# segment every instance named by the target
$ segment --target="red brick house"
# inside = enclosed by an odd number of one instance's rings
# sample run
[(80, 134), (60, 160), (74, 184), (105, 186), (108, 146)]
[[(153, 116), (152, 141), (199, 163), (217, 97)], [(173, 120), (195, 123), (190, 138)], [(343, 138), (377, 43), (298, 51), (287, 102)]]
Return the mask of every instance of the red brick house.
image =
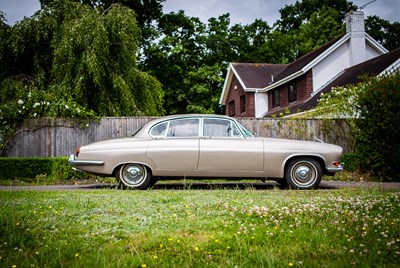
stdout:
[[(364, 16), (363, 12), (357, 11), (346, 16), (346, 34), (324, 45), (289, 64), (264, 64), (230, 63), (219, 103), (225, 105), (226, 115), (241, 117), (255, 117), (259, 118), (283, 112), (288, 109), (291, 113), (301, 112), (314, 108), (321, 92), (328, 92), (334, 85), (349, 84), (344, 80), (344, 76), (350, 83), (357, 78), (355, 68), (360, 74), (365, 70), (373, 74), (378, 74), (396, 63), (399, 58), (396, 53), (389, 53), (390, 57), (386, 57), (381, 61), (380, 72), (377, 64), (368, 61), (388, 53), (386, 49), (364, 31)], [(366, 67), (367, 63), (371, 64), (372, 69)], [(349, 74), (354, 76), (349, 78)]]

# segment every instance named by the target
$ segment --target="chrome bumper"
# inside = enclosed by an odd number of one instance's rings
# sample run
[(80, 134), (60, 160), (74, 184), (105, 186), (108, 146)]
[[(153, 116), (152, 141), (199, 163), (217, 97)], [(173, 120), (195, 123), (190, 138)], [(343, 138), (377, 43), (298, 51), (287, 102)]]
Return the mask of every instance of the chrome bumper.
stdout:
[(69, 156), (68, 163), (69, 165), (74, 166), (100, 166), (104, 165), (104, 161), (88, 160), (77, 160), (74, 154), (72, 154)]
[(342, 172), (343, 170), (343, 164), (341, 164), (337, 167), (331, 167), (327, 168), (327, 172), (332, 173), (338, 172)]

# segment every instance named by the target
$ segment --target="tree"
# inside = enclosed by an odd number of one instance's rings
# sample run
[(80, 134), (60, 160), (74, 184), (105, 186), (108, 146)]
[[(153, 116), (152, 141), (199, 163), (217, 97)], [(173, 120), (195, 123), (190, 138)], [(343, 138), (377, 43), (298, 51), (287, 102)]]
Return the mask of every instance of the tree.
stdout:
[(299, 29), (293, 36), (293, 43), (297, 47), (298, 51), (298, 57), (307, 53), (323, 45), (336, 38), (345, 32), (345, 27), (340, 21), (341, 15), (335, 9), (322, 6), (322, 8), (311, 15), (308, 22), (303, 23), (299, 28)]
[(335, 1), (327, 0), (305, 0), (301, 1), (296, 1), (296, 3), (291, 5), (285, 5), (285, 7), (279, 10), (281, 15), (280, 19), (276, 22), (275, 26), (279, 30), (284, 33), (289, 33), (294, 31), (300, 28), (302, 24), (309, 22), (311, 17), (314, 13), (320, 11), (324, 5), (327, 10), (331, 9), (337, 11), (338, 16), (336, 20), (340, 23), (344, 21), (345, 14), (352, 10), (356, 10), (357, 8), (353, 3), (346, 0), (339, 0)]
[(57, 1), (36, 13), (33, 17), (25, 19), (12, 27), (9, 39), (13, 62), (10, 75), (0, 82), (0, 116), (2, 123), (8, 125), (1, 129), (3, 134), (12, 130), (14, 124), (25, 118), (41, 116), (75, 117), (153, 115), (163, 115), (163, 93), (161, 85), (154, 77), (138, 69), (136, 54), (139, 49), (140, 30), (136, 23), (135, 14), (132, 10), (121, 5), (113, 5), (105, 11), (101, 12), (86, 5), (67, 1)]
[(0, 63), (1, 61), (0, 68), (0, 81), (5, 77), (7, 76), (9, 72), (12, 59), (10, 59), (9, 38), (11, 27), (6, 24), (5, 14), (4, 13), (0, 11)]
[(382, 19), (376, 16), (369, 16), (366, 20), (365, 24), (366, 30), (371, 36), (386, 48), (390, 51), (399, 47), (400, 47), (400, 23), (398, 22), (390, 23), (390, 21)]
[(183, 11), (176, 13), (165, 14), (160, 20), (158, 26), (160, 35), (158, 42), (153, 43), (149, 48), (142, 66), (143, 70), (147, 71), (158, 78), (160, 82), (164, 85), (165, 98), (164, 107), (168, 114), (186, 113), (188, 104), (187, 93), (189, 89), (184, 81), (190, 71), (194, 70), (200, 66), (205, 53), (204, 46), (204, 24), (197, 18), (191, 18), (186, 16)]
[(390, 181), (400, 181), (400, 141), (398, 137), (400, 136), (400, 73), (398, 70), (396, 73), (380, 77), (372, 78), (366, 81), (365, 85), (365, 89), (361, 91), (358, 97), (357, 106), (360, 112), (360, 120), (356, 120), (359, 131), (356, 137), (357, 145), (357, 153), (359, 160), (361, 170), (371, 174), (379, 180)]
[(378, 77), (363, 77), (364, 81), (356, 85), (351, 85), (344, 87), (339, 87), (326, 94), (322, 95), (313, 116), (321, 117), (336, 118), (346, 118), (347, 125), (352, 134), (355, 139), (354, 153), (346, 157), (351, 160), (348, 164), (351, 168), (355, 168), (374, 177), (371, 179), (389, 181), (400, 181), (400, 141), (398, 138), (400, 135), (400, 115), (398, 111), (400, 110), (400, 72), (398, 72)]

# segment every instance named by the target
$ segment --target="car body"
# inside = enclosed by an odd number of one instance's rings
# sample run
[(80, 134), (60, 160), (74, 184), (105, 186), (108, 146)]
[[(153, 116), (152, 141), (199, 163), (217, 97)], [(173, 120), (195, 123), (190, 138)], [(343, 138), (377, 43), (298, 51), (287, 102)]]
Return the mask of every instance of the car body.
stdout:
[(324, 174), (332, 175), (344, 168), (338, 162), (342, 152), (342, 148), (335, 145), (317, 142), (255, 137), (235, 119), (227, 116), (217, 115), (173, 115), (159, 118), (149, 122), (131, 137), (113, 139), (94, 143), (80, 147), (76, 154), (71, 155), (68, 162), (78, 170), (99, 175), (116, 177), (121, 186), (129, 188), (145, 189), (161, 179), (182, 178), (210, 178), (272, 179), (296, 189), (312, 189), (318, 186)]

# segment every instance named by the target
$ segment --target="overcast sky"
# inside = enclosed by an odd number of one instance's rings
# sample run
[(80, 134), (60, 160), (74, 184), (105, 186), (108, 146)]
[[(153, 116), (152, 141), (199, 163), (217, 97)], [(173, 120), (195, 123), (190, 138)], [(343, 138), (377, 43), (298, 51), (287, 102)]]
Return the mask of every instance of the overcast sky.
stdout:
[[(296, 0), (167, 0), (164, 4), (164, 13), (175, 12), (179, 10), (184, 10), (186, 15), (200, 18), (205, 24), (210, 17), (217, 17), (226, 13), (230, 13), (231, 23), (235, 23), (248, 24), (254, 22), (255, 19), (261, 19), (268, 22), (271, 27), (280, 17), (279, 9), (296, 2)], [(7, 23), (11, 25), (27, 16), (28, 17), (32, 16), (36, 11), (40, 9), (40, 5), (38, 0), (0, 0), (0, 10), (6, 14)], [(377, 0), (364, 8), (365, 17), (375, 15), (392, 22), (400, 22), (400, 0)], [(352, 2), (358, 6), (361, 6), (373, 0), (353, 0)]]

